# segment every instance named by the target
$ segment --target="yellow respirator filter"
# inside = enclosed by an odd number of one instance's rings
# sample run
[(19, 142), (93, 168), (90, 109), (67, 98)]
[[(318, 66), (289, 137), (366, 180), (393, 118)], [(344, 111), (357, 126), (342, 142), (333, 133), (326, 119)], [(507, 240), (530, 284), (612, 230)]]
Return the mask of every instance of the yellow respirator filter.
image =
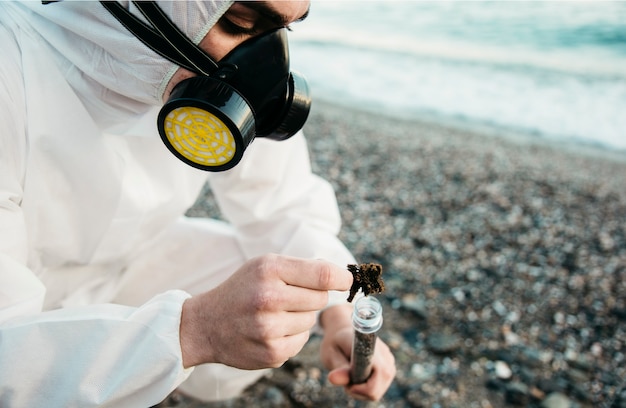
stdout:
[(194, 77), (185, 80), (175, 87), (168, 101), (160, 111), (158, 121), (159, 132), (162, 140), (170, 151), (182, 161), (194, 167), (213, 172), (227, 170), (235, 166), (242, 158), (244, 151), (255, 136), (255, 120), (252, 110), (243, 97), (227, 84), (209, 77)]
[(199, 166), (223, 166), (234, 158), (237, 147), (233, 134), (223, 121), (216, 116), (205, 110), (193, 107), (180, 107), (171, 111), (165, 119), (164, 128), (169, 143), (178, 153)]

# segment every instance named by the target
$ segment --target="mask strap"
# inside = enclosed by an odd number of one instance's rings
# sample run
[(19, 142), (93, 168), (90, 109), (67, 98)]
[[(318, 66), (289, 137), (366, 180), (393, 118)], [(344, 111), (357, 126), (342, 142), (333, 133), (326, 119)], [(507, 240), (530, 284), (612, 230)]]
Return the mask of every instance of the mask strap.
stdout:
[(137, 38), (156, 53), (176, 64), (198, 74), (207, 75), (216, 70), (217, 64), (201, 49), (190, 40), (164, 13), (154, 2), (132, 1), (153, 27), (148, 26), (116, 1), (101, 1), (100, 3), (123, 25)]

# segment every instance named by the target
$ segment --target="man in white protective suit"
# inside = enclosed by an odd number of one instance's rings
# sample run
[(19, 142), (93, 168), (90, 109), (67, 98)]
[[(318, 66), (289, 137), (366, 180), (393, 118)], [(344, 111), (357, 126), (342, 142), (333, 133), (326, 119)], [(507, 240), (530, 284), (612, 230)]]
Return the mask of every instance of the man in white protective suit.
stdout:
[[(311, 173), (305, 139), (299, 130), (308, 112), (306, 98), (264, 98), (298, 86), (292, 75), (282, 88), (263, 88), (275, 70), (285, 70), (272, 56), (286, 51), (285, 27), (307, 16), (309, 2), (273, 1), (250, 3), (210, 1), (178, 1), (153, 4), (82, 2), (0, 2), (0, 255), (0, 407), (147, 407), (163, 401), (174, 389), (204, 401), (234, 397), (272, 368), (278, 367), (301, 350), (315, 326), (323, 333), (320, 355), (332, 382), (359, 399), (376, 400), (383, 396), (395, 376), (394, 358), (382, 340), (377, 343), (372, 376), (363, 385), (349, 383), (349, 357), (352, 338), (351, 307), (345, 300), (353, 278), (344, 266), (355, 261), (336, 236), (340, 221), (334, 194), (329, 184)], [(221, 138), (234, 133), (230, 156), (220, 159), (227, 171), (204, 171), (215, 164), (172, 135), (172, 128), (192, 132), (175, 120), (191, 113), (222, 118)], [(184, 216), (207, 181), (228, 223)], [(214, 92), (194, 79), (211, 76), (223, 79), (238, 92)], [(272, 103), (296, 110), (297, 120), (273, 118)], [(169, 20), (194, 44), (171, 42)], [(280, 120), (288, 124), (279, 141), (253, 135), (280, 133)], [(248, 60), (258, 57), (277, 65), (256, 69)], [(239, 99), (221, 104), (213, 101), (225, 93)], [(201, 87), (211, 96), (195, 95)]]

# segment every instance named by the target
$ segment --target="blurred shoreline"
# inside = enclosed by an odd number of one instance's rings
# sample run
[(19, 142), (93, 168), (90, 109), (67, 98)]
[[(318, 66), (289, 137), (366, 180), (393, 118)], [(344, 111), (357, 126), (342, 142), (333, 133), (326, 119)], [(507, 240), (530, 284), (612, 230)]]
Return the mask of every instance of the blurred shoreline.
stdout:
[(322, 115), (326, 115), (334, 111), (345, 111), (357, 114), (368, 114), (416, 127), (416, 135), (421, 127), (447, 129), (462, 133), (466, 132), (483, 138), (487, 140), (494, 138), (515, 143), (519, 145), (533, 145), (540, 147), (561, 150), (565, 153), (600, 158), (620, 162), (626, 162), (626, 149), (622, 149), (605, 145), (589, 140), (561, 139), (536, 133), (530, 133), (492, 124), (441, 116), (434, 114), (422, 114), (394, 111), (390, 108), (386, 107), (377, 108), (373, 106), (366, 105), (357, 109), (353, 101), (335, 102), (319, 98), (315, 98), (312, 109)]
[[(427, 121), (405, 120), (316, 101), (304, 130), (309, 142), (314, 171), (334, 185), (343, 220), (340, 237), (360, 262), (382, 263), (387, 291), (379, 296), (386, 316), (380, 334), (395, 354), (399, 374), (382, 402), (365, 404), (347, 398), (341, 389), (330, 385), (318, 358), (319, 337), (313, 337), (302, 352), (268, 377), (253, 386), (238, 400), (204, 404), (179, 398), (178, 407), (479, 407), (626, 407), (626, 182), (626, 153), (589, 146), (571, 146), (525, 135), (500, 136), (496, 131), (482, 131)], [(214, 216), (216, 207), (208, 192), (189, 213), (193, 216)]]

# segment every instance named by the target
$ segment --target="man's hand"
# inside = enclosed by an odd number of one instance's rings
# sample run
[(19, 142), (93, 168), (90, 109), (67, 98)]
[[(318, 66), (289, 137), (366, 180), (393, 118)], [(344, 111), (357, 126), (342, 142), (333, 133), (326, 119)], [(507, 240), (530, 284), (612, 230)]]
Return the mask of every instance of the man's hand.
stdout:
[(203, 363), (219, 363), (243, 369), (275, 368), (281, 366), (285, 361), (299, 352), (309, 338), (309, 331), (316, 322), (317, 312), (326, 306), (328, 301), (328, 290), (349, 290), (353, 278), (346, 269), (324, 261), (300, 259), (275, 255), (266, 255), (247, 262), (227, 280), (213, 290), (189, 299), (183, 305), (180, 333), (184, 367), (189, 367)]
[(372, 373), (367, 382), (360, 384), (350, 384), (350, 360), (354, 331), (351, 318), (352, 309), (351, 305), (337, 305), (324, 311), (320, 319), (321, 324), (324, 329), (324, 335), (321, 346), (321, 359), (326, 368), (330, 370), (329, 380), (332, 384), (344, 386), (348, 394), (357, 399), (377, 401), (381, 399), (391, 384), (396, 374), (395, 359), (387, 345), (378, 337), (372, 362)]

